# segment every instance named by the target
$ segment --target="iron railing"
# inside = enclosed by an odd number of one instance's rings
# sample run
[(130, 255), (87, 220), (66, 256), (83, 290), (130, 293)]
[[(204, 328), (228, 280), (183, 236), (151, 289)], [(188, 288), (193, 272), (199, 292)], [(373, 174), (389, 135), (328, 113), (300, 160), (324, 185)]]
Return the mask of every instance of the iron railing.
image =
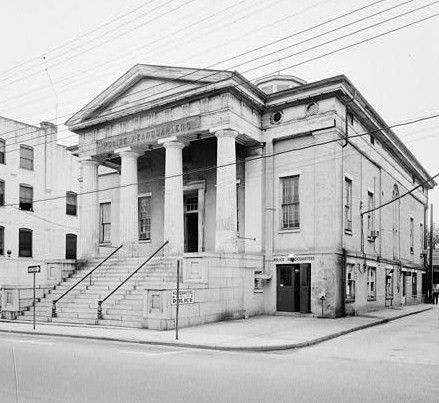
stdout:
[(99, 268), (103, 264), (120, 250), (123, 246), (124, 245), (121, 245), (118, 247), (89, 272), (78, 281), (58, 298), (53, 300), (52, 303), (52, 317), (56, 317), (57, 316), (56, 311), (56, 304), (65, 296), (79, 284), (85, 279), (90, 276), (90, 286), (92, 283), (92, 273)]
[(124, 280), (112, 291), (104, 298), (98, 301), (98, 312), (97, 319), (103, 319), (102, 312), (102, 304), (110, 297), (128, 281), (141, 269), (154, 257), (170, 242), (167, 240), (151, 255), (134, 271)]

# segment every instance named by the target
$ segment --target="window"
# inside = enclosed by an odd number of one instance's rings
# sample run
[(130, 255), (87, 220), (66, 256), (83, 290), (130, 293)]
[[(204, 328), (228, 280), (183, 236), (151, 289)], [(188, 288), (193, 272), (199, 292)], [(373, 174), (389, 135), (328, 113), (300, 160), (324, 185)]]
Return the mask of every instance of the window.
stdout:
[(2, 226), (0, 226), (0, 255), (4, 255), (4, 227)]
[(138, 202), (138, 216), (139, 236), (139, 240), (151, 240), (151, 196), (142, 196), (144, 197), (139, 197)]
[(412, 273), (412, 296), (415, 297), (417, 296), (417, 273)]
[(1, 139), (0, 140), (0, 164), (5, 164), (5, 140)]
[(372, 135), (370, 135), (370, 142), (373, 146), (375, 143), (375, 137)]
[(354, 265), (352, 264), (347, 264), (346, 267), (346, 301), (351, 302), (351, 301), (355, 301), (355, 281), (353, 277)]
[(0, 181), (0, 206), (3, 206), (5, 202), (5, 182), (1, 180)]
[(76, 259), (77, 257), (77, 236), (74, 234), (66, 234), (66, 253), (65, 255), (66, 259)]
[(375, 300), (376, 298), (376, 268), (368, 266), (367, 271), (367, 282), (368, 296), (368, 300)]
[(374, 198), (374, 193), (370, 191), (368, 191), (368, 210), (369, 212), (367, 218), (367, 225), (368, 237), (370, 240), (374, 240), (375, 232), (375, 215), (374, 211), (369, 211), (374, 209), (375, 205)]
[(76, 216), (77, 214), (77, 194), (73, 192), (66, 192), (66, 214)]
[(23, 210), (32, 211), (33, 211), (33, 189), (32, 187), (27, 185), (21, 184), (20, 187), (19, 204), (19, 208)]
[(393, 297), (393, 269), (388, 270), (387, 268), (386, 270), (386, 298), (388, 299), (392, 299)]
[(32, 257), (32, 230), (25, 228), (20, 228), (19, 231), (19, 256), (22, 257)]
[(410, 217), (410, 253), (413, 254), (414, 252), (414, 218), (412, 217)]
[(424, 246), (424, 232), (423, 223), (420, 223), (420, 253), (423, 254)]
[(281, 178), (282, 198), (281, 208), (282, 212), (282, 218), (281, 229), (287, 230), (292, 229), (300, 229), (299, 204), (299, 176), (291, 176), (289, 177)]
[(352, 232), (352, 181), (349, 177), (345, 177), (345, 231)]
[(237, 233), (239, 237), (239, 222), (240, 212), (239, 205), (240, 201), (239, 184), (238, 182), (236, 185), (236, 208), (237, 226)]
[(348, 111), (347, 114), (347, 119), (349, 124), (352, 125), (354, 124), (354, 115), (353, 113)]
[(33, 170), (34, 168), (34, 151), (32, 147), (24, 145), (20, 145), (20, 168), (28, 169), (29, 170)]
[(111, 203), (101, 203), (100, 206), (100, 237), (99, 239), (100, 243), (110, 243), (111, 241)]
[(403, 281), (402, 286), (403, 286), (402, 289), (402, 296), (405, 297), (406, 295), (407, 279), (408, 276), (406, 272), (402, 272), (403, 275), (402, 280)]

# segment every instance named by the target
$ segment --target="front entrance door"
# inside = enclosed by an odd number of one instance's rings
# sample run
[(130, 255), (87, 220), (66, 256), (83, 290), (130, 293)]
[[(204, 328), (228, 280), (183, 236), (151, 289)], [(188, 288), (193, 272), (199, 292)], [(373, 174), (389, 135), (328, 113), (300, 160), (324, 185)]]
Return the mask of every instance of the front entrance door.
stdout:
[(309, 313), (310, 311), (311, 272), (311, 264), (294, 264), (290, 265), (277, 265), (277, 311)]
[(185, 218), (184, 222), (185, 226), (185, 252), (198, 252), (199, 240), (199, 231), (198, 233), (199, 223), (198, 197), (197, 193), (190, 193), (184, 195), (184, 206)]

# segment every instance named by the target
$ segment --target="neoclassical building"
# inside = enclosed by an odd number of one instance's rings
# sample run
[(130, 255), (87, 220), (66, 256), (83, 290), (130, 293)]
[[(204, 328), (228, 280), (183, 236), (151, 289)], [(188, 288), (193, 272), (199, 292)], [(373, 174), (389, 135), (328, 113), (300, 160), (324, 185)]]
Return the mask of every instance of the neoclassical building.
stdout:
[[(292, 76), (273, 76), (252, 84), (237, 72), (145, 65), (136, 65), (66, 122), (69, 129), (78, 134), (82, 184), (79, 201), (80, 217), (80, 254), (85, 260), (107, 255), (108, 247), (123, 245), (118, 259), (146, 258), (167, 241), (160, 258), (173, 271), (177, 258), (183, 262), (182, 288), (193, 293), (191, 303), (183, 306), (182, 316), (187, 325), (234, 317), (281, 311), (320, 314), (332, 316), (421, 301), (424, 275), (425, 221), (429, 190), (435, 185), (427, 172), (346, 77), (340, 76), (309, 83)], [(143, 327), (171, 328), (174, 312), (169, 296), (176, 284), (144, 285)], [(392, 199), (398, 200), (385, 208), (361, 214)], [(421, 183), (420, 189), (399, 200), (399, 195)]]

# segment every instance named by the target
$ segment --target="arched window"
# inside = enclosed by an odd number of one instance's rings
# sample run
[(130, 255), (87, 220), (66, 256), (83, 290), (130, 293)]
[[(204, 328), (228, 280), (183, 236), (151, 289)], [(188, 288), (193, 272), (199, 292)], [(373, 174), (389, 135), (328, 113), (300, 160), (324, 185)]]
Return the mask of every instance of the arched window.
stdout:
[(19, 254), (17, 254), (21, 257), (32, 257), (32, 230), (27, 228), (20, 228), (19, 231)]
[(66, 253), (65, 255), (66, 259), (76, 259), (77, 257), (77, 236), (74, 234), (66, 234)]

